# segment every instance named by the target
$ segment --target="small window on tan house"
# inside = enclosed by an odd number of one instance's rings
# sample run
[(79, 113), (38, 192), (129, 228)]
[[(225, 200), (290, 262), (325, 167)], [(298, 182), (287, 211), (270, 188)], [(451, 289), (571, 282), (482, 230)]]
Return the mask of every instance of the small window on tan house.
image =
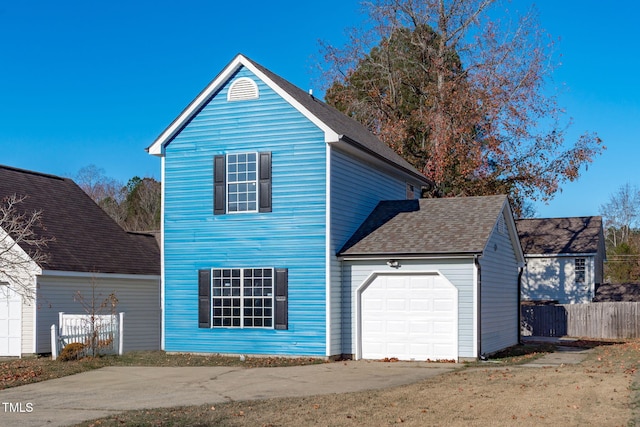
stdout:
[(585, 258), (575, 258), (575, 265), (574, 263), (575, 271), (575, 280), (576, 284), (584, 284), (586, 280), (586, 262)]

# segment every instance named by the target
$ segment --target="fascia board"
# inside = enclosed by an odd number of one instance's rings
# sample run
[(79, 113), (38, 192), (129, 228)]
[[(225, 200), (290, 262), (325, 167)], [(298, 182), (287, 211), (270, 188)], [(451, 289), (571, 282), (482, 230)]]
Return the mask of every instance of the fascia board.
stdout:
[(27, 270), (28, 270), (34, 274), (41, 274), (42, 270), (41, 266), (37, 264), (21, 246), (6, 232), (4, 228), (0, 227), (0, 241), (4, 250), (8, 250), (11, 255), (23, 260), (26, 260), (28, 264)]
[(280, 96), (324, 132), (325, 136), (325, 142), (328, 143), (336, 142), (340, 139), (340, 135), (328, 126), (316, 116), (314, 115), (286, 91), (279, 86), (258, 69), (249, 61), (241, 55), (240, 56), (242, 64), (259, 78)]
[(241, 55), (239, 55), (211, 82), (207, 86), (158, 137), (147, 149), (148, 153), (152, 155), (160, 156), (164, 156), (164, 149), (167, 143), (170, 142), (180, 129), (193, 118), (193, 117), (219, 88), (242, 64)]
[(149, 154), (159, 156), (163, 156), (165, 147), (173, 138), (200, 110), (217, 90), (228, 80), (230, 76), (242, 66), (246, 67), (286, 101), (324, 132), (325, 136), (325, 142), (335, 142), (339, 140), (339, 135), (318, 118), (312, 114), (289, 94), (277, 85), (242, 55), (238, 55), (183, 111), (147, 149)]

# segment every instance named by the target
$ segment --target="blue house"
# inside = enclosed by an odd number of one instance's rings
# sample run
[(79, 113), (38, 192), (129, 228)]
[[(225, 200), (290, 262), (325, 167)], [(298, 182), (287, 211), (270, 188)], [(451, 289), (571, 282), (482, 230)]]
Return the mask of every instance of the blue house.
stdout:
[[(163, 209), (162, 249), (163, 267), (163, 347), (166, 351), (235, 354), (301, 355), (328, 357), (348, 355), (373, 359), (381, 355), (406, 359), (472, 358), (492, 347), (481, 347), (478, 276), (478, 262), (499, 226), (508, 260), (499, 285), (509, 289), (501, 299), (503, 317), (490, 333), (496, 350), (517, 343), (517, 276), (522, 254), (506, 197), (482, 198), (464, 209), (482, 209), (480, 225), (464, 243), (476, 246), (439, 253), (421, 253), (432, 248), (418, 245), (417, 252), (387, 253), (360, 248), (354, 240), (370, 216), (389, 199), (399, 201), (410, 224), (415, 220), (410, 215), (429, 212), (430, 201), (419, 200), (421, 189), (431, 182), (363, 126), (244, 56), (238, 54), (147, 149), (150, 154), (162, 157)], [(370, 270), (363, 280), (371, 282), (371, 274), (408, 275), (400, 266), (406, 259), (424, 266), (413, 269), (419, 283), (446, 287), (455, 297), (450, 315), (456, 319), (448, 327), (447, 352), (438, 352), (437, 333), (426, 333), (428, 345), (417, 350), (397, 350), (391, 342), (412, 340), (411, 335), (400, 336), (392, 330), (383, 338), (390, 345), (380, 353), (358, 351), (371, 337), (359, 332), (361, 317), (358, 299), (369, 284), (353, 284), (353, 262)], [(463, 290), (459, 291), (456, 277), (445, 282), (442, 271), (427, 264), (436, 258), (442, 267), (443, 258), (452, 257), (454, 265), (464, 259)], [(398, 239), (420, 239), (413, 228), (405, 227)], [(410, 301), (412, 289), (406, 288), (402, 297)], [(390, 313), (385, 327), (397, 323)], [(454, 230), (447, 224), (431, 223), (436, 227)], [(426, 296), (438, 302), (437, 291)], [(471, 310), (459, 320), (459, 310)], [(450, 222), (444, 214), (438, 220)]]

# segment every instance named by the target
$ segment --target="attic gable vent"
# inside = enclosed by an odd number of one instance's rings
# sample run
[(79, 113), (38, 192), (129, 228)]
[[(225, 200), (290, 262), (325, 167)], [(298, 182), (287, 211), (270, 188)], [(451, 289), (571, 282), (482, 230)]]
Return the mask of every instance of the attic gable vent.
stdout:
[(239, 78), (232, 83), (229, 89), (227, 96), (228, 101), (239, 101), (244, 100), (259, 99), (259, 93), (257, 85), (252, 79), (244, 77)]

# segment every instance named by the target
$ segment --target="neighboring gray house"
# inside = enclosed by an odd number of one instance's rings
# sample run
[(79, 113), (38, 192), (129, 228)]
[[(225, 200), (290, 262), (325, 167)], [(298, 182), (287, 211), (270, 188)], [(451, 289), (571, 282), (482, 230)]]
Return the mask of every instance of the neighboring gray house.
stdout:
[(511, 210), (506, 196), (385, 201), (380, 203), (338, 254), (343, 262), (343, 344), (359, 359), (378, 359), (386, 357), (396, 357), (402, 360), (441, 359), (455, 360), (474, 359), (483, 354), (489, 354), (518, 343), (519, 335), (518, 312), (518, 276), (524, 260)]
[[(97, 205), (70, 179), (8, 167), (0, 165), (0, 200), (12, 195), (27, 196), (17, 208), (26, 212), (41, 211), (41, 226), (33, 227), (36, 234), (50, 240), (44, 250), (48, 258), (46, 262), (35, 263), (29, 254), (34, 254), (32, 248), (25, 244), (16, 245), (12, 235), (0, 228), (0, 255), (23, 260), (23, 268), (0, 273), (0, 356), (17, 356), (28, 354), (50, 352), (50, 326), (58, 323), (58, 313), (87, 314), (81, 304), (73, 299), (78, 290), (86, 299), (90, 299), (94, 290), (98, 302), (114, 291), (118, 300), (117, 312), (125, 312), (124, 350), (160, 349), (160, 258), (158, 244), (152, 235), (126, 232)], [(10, 290), (16, 287), (16, 280), (26, 285), (32, 297), (26, 298)]]
[(561, 304), (586, 303), (593, 301), (596, 288), (603, 282), (603, 263), (606, 257), (604, 236), (601, 216), (584, 217), (529, 219), (517, 220), (517, 226), (527, 265), (522, 277), (521, 295), (523, 301), (535, 301), (556, 302)]

